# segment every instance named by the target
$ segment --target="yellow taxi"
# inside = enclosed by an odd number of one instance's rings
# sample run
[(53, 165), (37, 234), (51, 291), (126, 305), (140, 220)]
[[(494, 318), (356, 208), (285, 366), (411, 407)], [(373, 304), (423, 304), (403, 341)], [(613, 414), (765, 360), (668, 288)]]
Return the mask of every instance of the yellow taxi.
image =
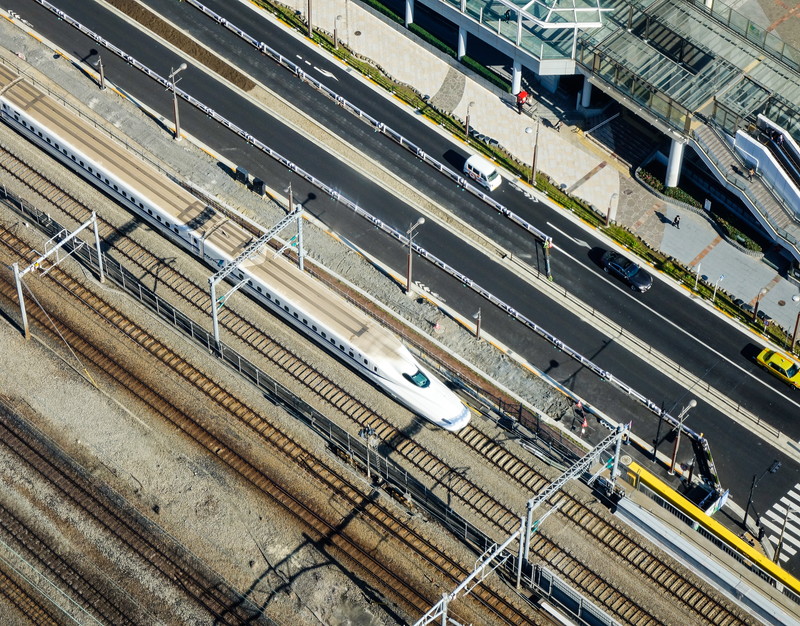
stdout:
[(763, 349), (756, 358), (758, 364), (780, 379), (796, 388), (800, 388), (800, 365), (788, 357), (782, 354), (769, 349)]

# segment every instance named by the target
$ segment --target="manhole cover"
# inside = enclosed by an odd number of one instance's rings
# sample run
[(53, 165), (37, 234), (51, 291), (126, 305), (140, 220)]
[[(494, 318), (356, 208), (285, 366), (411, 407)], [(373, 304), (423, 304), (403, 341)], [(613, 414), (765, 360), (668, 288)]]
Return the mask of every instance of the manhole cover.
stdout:
[(778, 303), (779, 306), (783, 306), (787, 303), (783, 300), (779, 300)]
[(355, 36), (360, 36), (362, 34), (361, 31), (357, 30), (353, 32)]

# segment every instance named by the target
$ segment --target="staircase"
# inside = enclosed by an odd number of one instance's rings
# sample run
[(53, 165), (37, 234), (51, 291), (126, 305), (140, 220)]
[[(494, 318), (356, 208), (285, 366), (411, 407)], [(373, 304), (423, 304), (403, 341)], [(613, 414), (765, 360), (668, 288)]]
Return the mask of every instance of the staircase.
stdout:
[(800, 260), (800, 223), (791, 210), (778, 200), (761, 177), (755, 175), (750, 182), (746, 174), (746, 167), (730, 145), (720, 137), (716, 131), (708, 125), (700, 125), (694, 129), (691, 144), (718, 179), (724, 185), (741, 199), (765, 229), (773, 235), (796, 259)]

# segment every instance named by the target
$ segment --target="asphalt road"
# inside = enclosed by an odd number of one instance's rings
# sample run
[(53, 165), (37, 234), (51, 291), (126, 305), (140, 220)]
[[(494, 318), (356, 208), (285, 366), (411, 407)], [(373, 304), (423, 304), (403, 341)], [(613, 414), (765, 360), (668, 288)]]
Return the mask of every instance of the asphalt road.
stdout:
[[(554, 280), (578, 295), (591, 307), (618, 321), (629, 330), (794, 439), (800, 439), (797, 405), (779, 395), (786, 391), (747, 360), (747, 340), (701, 308), (659, 283), (648, 293), (637, 296), (605, 280), (596, 263), (602, 245), (559, 213), (503, 185), (493, 196), (539, 228), (552, 232), (559, 251), (552, 257)], [(535, 241), (527, 234), (363, 124), (185, 4), (156, 0), (147, 1), (162, 14), (317, 120), (451, 210), (515, 254), (541, 270), (541, 252)], [(430, 221), (418, 230), (415, 240), (618, 377), (675, 414), (693, 395), (664, 375), (529, 286), (492, 260), (466, 247), (457, 237)], [(388, 223), (404, 230), (419, 217), (415, 211), (360, 173), (344, 166), (341, 162), (195, 68), (181, 72), (181, 87)], [(449, 305), (468, 315), (482, 307), (483, 327), (537, 366), (621, 422), (633, 421), (636, 432), (647, 441), (655, 438), (657, 419), (530, 332), (526, 332), (460, 285), (426, 264), (415, 263), (415, 277), (445, 297)], [(296, 199), (310, 212), (399, 272), (406, 264), (402, 246), (377, 233), (372, 227), (221, 127), (185, 105), (180, 109), (183, 128), (279, 190), (292, 181)], [(253, 19), (253, 13), (237, 3), (208, 3), (286, 56), (334, 75), (331, 85), (337, 92), (414, 141), (432, 155), (459, 170), (466, 154), (461, 146), (433, 132), (408, 113), (391, 105), (343, 70), (270, 23)], [(722, 480), (737, 501), (745, 503), (752, 475), (762, 471), (777, 457), (786, 469), (760, 485), (754, 501), (759, 510), (794, 485), (798, 462), (776, 453), (714, 408), (701, 402), (687, 423), (709, 437)], [(162, 75), (185, 61), (101, 7), (85, 0), (56, 0), (60, 8)], [(25, 0), (7, 0), (6, 7), (16, 10), (40, 32), (79, 59), (87, 58), (96, 45), (51, 14)], [(124, 62), (107, 53), (102, 56), (107, 77), (170, 120), (171, 96)], [(746, 373), (751, 373), (768, 385), (756, 384)], [(659, 449), (669, 454), (671, 439)]]

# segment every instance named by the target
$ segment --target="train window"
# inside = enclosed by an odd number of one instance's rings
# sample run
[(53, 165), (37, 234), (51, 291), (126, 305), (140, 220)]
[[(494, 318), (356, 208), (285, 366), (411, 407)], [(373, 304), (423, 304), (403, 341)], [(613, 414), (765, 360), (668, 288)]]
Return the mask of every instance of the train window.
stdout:
[(293, 316), (297, 319), (299, 319), (299, 317), (297, 313), (295, 312), (293, 312)]
[(302, 320), (305, 325), (309, 324), (308, 323), (307, 319), (303, 318), (303, 320)]
[(430, 379), (423, 373), (418, 369), (416, 373), (412, 375), (409, 375), (403, 372), (403, 377), (410, 381), (415, 385), (421, 388), (427, 388), (430, 384)]
[[(325, 332), (323, 331), (322, 330), (321, 335), (323, 338), (327, 338), (327, 336)], [(312, 327), (315, 331), (316, 329), (317, 328), (312, 326)]]
[(84, 166), (84, 162), (81, 160), (78, 161), (79, 163), (82, 167)]
[(285, 305), (283, 306), (285, 307), (283, 307), (286, 312), (290, 311), (289, 310), (289, 307)]
[(94, 173), (93, 168), (91, 166), (87, 166), (87, 170), (91, 173)]
[(345, 349), (343, 345), (339, 345), (339, 349), (342, 351), (346, 350)]
[(260, 286), (258, 285), (256, 285), (256, 290), (260, 293), (262, 293), (262, 290)]
[(330, 342), (335, 345), (336, 345), (336, 342), (334, 338), (330, 338)]
[(278, 305), (280, 305), (280, 302), (276, 297), (275, 302)]
[(353, 351), (349, 351), (349, 355), (350, 357), (354, 357), (354, 355)]
[[(318, 330), (316, 326), (312, 324), (312, 329), (316, 332)], [(323, 335), (324, 337), (324, 332)]]
[(369, 363), (367, 359), (364, 359), (364, 363), (365, 365), (369, 365)]

